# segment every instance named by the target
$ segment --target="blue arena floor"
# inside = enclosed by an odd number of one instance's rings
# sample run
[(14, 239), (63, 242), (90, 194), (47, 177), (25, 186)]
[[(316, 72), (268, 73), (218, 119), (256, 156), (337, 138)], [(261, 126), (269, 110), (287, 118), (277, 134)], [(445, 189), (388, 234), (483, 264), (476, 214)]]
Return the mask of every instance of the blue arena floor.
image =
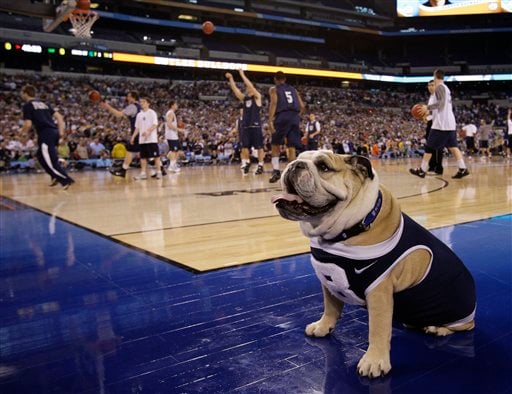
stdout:
[(388, 377), (374, 380), (358, 378), (355, 367), (367, 346), (367, 317), (365, 309), (348, 306), (333, 335), (322, 339), (309, 339), (304, 334), (305, 325), (320, 318), (323, 307), (320, 285), (305, 255), (199, 274), (179, 268), (70, 224), (9, 201), (0, 212), (0, 393), (373, 393), (512, 393), (512, 215), (439, 229), (433, 232), (450, 245), (466, 264), (476, 279), (478, 302), (475, 331), (439, 338), (394, 326), (391, 358), (393, 369)]

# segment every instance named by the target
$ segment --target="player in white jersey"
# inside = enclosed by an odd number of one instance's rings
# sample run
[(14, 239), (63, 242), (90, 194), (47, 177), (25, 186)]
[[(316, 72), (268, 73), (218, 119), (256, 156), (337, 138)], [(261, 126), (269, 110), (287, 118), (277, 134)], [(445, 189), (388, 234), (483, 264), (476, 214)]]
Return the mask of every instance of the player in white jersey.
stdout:
[(177, 118), (175, 113), (178, 107), (177, 101), (172, 100), (169, 104), (169, 109), (166, 114), (165, 119), (165, 137), (168, 143), (169, 149), (168, 158), (170, 161), (169, 170), (173, 172), (180, 172), (180, 168), (178, 167), (177, 162), (178, 157), (181, 150), (181, 146), (179, 138), (179, 133), (184, 131), (182, 130), (184, 129), (178, 128)]
[(149, 159), (153, 158), (157, 169), (156, 178), (159, 179), (162, 177), (160, 156), (159, 155), (157, 127), (158, 129), (158, 116), (155, 111), (149, 108), (150, 102), (148, 98), (142, 98), (140, 102), (142, 109), (137, 115), (135, 122), (135, 130), (131, 138), (131, 143), (134, 144), (137, 137), (140, 145), (141, 167), (141, 173), (134, 179), (139, 180), (143, 180), (147, 179), (147, 172), (146, 174), (148, 158)]
[(476, 125), (470, 122), (462, 127), (462, 130), (464, 134), (466, 146), (466, 152), (467, 156), (471, 159), (471, 155), (475, 153), (476, 152), (475, 141), (475, 136), (477, 132), (477, 129)]
[[(434, 150), (439, 149), (448, 148), (456, 159), (459, 170), (452, 178), (459, 179), (470, 174), (467, 168), (457, 142), (456, 127), (455, 117), (453, 113), (451, 94), (450, 90), (444, 83), (444, 70), (436, 69), (433, 74), (434, 78), (435, 90), (433, 101), (427, 108), (433, 113), (432, 125), (427, 142), (427, 147)], [(409, 169), (411, 174), (424, 178), (428, 169), (428, 164), (432, 154), (426, 151), (423, 156), (420, 168)]]
[[(433, 150), (427, 147), (426, 146), (426, 151), (432, 153), (432, 155), (429, 161), (428, 173), (434, 173), (438, 175), (443, 175), (443, 167), (442, 163), (443, 159), (443, 149)], [(435, 84), (433, 80), (429, 80), (427, 87), (429, 94), (428, 105), (435, 103)], [(433, 110), (427, 114), (426, 118), (427, 122), (426, 131), (426, 139), (428, 139), (432, 125), (436, 110)]]

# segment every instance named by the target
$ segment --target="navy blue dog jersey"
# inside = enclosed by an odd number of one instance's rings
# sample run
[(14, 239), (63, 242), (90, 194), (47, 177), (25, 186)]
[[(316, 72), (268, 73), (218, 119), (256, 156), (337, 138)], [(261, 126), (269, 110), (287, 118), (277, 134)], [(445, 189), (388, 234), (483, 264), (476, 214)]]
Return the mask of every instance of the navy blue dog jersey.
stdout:
[(394, 294), (393, 318), (405, 324), (418, 327), (432, 326), (430, 325), (452, 327), (473, 321), (476, 305), (476, 298), (474, 281), (468, 270), (450, 248), (428, 231), (406, 215), (402, 214), (401, 224), (393, 236), (384, 242), (369, 246), (349, 246), (342, 243), (330, 243), (319, 238), (311, 238), (311, 262), (320, 281), (335, 297), (349, 304), (366, 305), (366, 295), (387, 277), (396, 264), (412, 252), (419, 249), (427, 250), (431, 256), (430, 266), (421, 281), (414, 286)]

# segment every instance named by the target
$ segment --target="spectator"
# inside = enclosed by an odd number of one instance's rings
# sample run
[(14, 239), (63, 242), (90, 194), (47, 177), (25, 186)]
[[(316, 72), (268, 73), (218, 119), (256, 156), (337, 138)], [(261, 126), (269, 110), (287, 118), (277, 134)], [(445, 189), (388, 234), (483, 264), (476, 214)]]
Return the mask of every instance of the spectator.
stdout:
[(101, 157), (103, 152), (106, 151), (105, 145), (100, 142), (99, 137), (95, 137), (91, 143), (89, 144), (90, 152), (90, 158), (93, 159), (97, 159)]

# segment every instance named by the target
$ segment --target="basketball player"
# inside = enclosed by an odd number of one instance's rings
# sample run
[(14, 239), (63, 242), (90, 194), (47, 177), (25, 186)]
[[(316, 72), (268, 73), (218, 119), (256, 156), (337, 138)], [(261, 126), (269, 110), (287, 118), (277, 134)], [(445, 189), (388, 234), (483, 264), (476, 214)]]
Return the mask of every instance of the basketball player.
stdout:
[(34, 86), (30, 85), (25, 85), (21, 90), (21, 96), (25, 103), (22, 108), (24, 122), (21, 131), (22, 134), (27, 134), (30, 129), (34, 126), (38, 136), (38, 146), (37, 157), (40, 164), (52, 179), (50, 186), (54, 186), (59, 182), (66, 191), (74, 181), (59, 164), (57, 149), (60, 135), (64, 136), (65, 126), (63, 116), (42, 101), (36, 98), (36, 90)]
[(471, 159), (471, 155), (475, 153), (476, 152), (475, 141), (475, 136), (477, 132), (477, 129), (476, 125), (472, 123), (468, 123), (462, 127), (462, 131), (464, 132), (464, 136), (466, 145), (466, 153), (469, 159)]
[(479, 148), (481, 152), (481, 158), (483, 159), (487, 157), (491, 159), (492, 153), (491, 155), (489, 144), (489, 140), (493, 125), (495, 124), (493, 120), (489, 125), (485, 119), (481, 119), (480, 126), (478, 130), (479, 142)]
[[(443, 149), (435, 149), (437, 150), (430, 149), (427, 145), (426, 152), (433, 153), (429, 161), (428, 172), (433, 172), (438, 175), (443, 175), (443, 167), (442, 163), (443, 157)], [(430, 94), (428, 104), (432, 104), (435, 99), (435, 85), (433, 80), (429, 80), (427, 87)], [(426, 131), (426, 137), (427, 141), (432, 125), (432, 121), (434, 114), (435, 110), (431, 110), (428, 114), (426, 118), (427, 122)]]
[(179, 133), (181, 133), (185, 130), (178, 128), (177, 122), (177, 118), (175, 113), (178, 107), (177, 101), (172, 100), (169, 104), (169, 109), (166, 114), (165, 119), (165, 137), (168, 143), (169, 148), (168, 159), (170, 160), (169, 171), (177, 173), (181, 171), (177, 164), (177, 160), (181, 150), (181, 146), (179, 138)]
[(309, 120), (306, 124), (305, 131), (305, 135), (307, 139), (306, 150), (318, 150), (318, 144), (319, 136), (321, 131), (321, 127), (320, 123), (316, 118), (315, 114), (311, 113), (309, 116)]
[(156, 168), (157, 168), (156, 176), (157, 180), (162, 178), (161, 163), (158, 145), (158, 137), (157, 133), (158, 123), (158, 117), (155, 111), (150, 108), (150, 102), (148, 98), (145, 97), (140, 100), (141, 110), (136, 116), (135, 125), (135, 130), (131, 138), (131, 144), (134, 146), (137, 138), (140, 146), (141, 168), (140, 174), (133, 179), (138, 180), (147, 180), (147, 165), (148, 159), (154, 159)]
[[(126, 117), (130, 123), (130, 135), (133, 135), (135, 128), (135, 121), (137, 115), (141, 109), (141, 106), (138, 101), (138, 93), (134, 91), (130, 91), (126, 97), (127, 106), (121, 111), (114, 108), (108, 103), (104, 101), (100, 103), (101, 107), (108, 110), (113, 115), (118, 118)], [(133, 159), (140, 151), (138, 140), (135, 140), (135, 142), (128, 145), (125, 158), (121, 168), (112, 168), (110, 171), (114, 176), (125, 177), (127, 169), (128, 170)]]
[(288, 161), (293, 161), (296, 157), (296, 149), (300, 149), (301, 145), (300, 117), (304, 111), (304, 104), (296, 89), (286, 83), (286, 77), (283, 72), (279, 71), (274, 76), (275, 85), (269, 89), (270, 100), (269, 111), (269, 128), (272, 134), (271, 140), (272, 162), (273, 171), (269, 183), (275, 183), (280, 179), (281, 173), (279, 167), (280, 146), (287, 140), (288, 152)]
[[(452, 104), (451, 93), (449, 89), (444, 83), (444, 70), (438, 69), (433, 73), (435, 90), (432, 103), (428, 105), (428, 109), (433, 113), (432, 126), (426, 144), (429, 149), (435, 150), (447, 147), (456, 159), (459, 170), (452, 178), (459, 179), (469, 175), (468, 171), (461, 152), (457, 146), (456, 125)], [(428, 169), (428, 164), (432, 154), (426, 151), (423, 156), (420, 168), (410, 169), (411, 174), (424, 178)]]
[(254, 86), (250, 80), (246, 77), (244, 71), (240, 69), (239, 73), (244, 83), (246, 90), (245, 94), (240, 91), (237, 86), (231, 73), (226, 73), (225, 75), (229, 82), (230, 88), (238, 99), (243, 104), (242, 121), (239, 128), (240, 134), (242, 170), (244, 175), (248, 174), (251, 166), (250, 155), (251, 148), (256, 149), (258, 157), (258, 166), (254, 174), (259, 175), (263, 174), (264, 154), (264, 144), (260, 116), (260, 112), (262, 105), (262, 97), (260, 93)]

